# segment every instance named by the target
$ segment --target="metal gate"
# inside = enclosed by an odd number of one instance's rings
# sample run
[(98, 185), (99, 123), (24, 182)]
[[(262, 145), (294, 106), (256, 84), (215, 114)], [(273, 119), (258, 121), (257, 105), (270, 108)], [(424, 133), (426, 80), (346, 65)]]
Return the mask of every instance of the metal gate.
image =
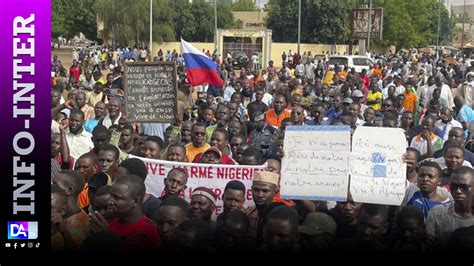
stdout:
[(223, 48), (224, 55), (227, 55), (228, 52), (238, 51), (242, 51), (246, 53), (246, 54), (250, 59), (254, 52), (261, 52), (262, 50), (262, 44), (260, 43), (255, 44), (249, 43), (224, 43)]

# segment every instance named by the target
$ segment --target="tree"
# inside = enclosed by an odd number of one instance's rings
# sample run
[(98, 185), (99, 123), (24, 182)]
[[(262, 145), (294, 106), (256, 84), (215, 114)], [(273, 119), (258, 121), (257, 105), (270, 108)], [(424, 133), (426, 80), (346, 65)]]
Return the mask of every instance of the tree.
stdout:
[(342, 43), (347, 42), (349, 30), (348, 15), (346, 5), (344, 2), (338, 1), (312, 0), (314, 1), (305, 1), (307, 6), (306, 12), (302, 14), (302, 34), (301, 38), (302, 42), (317, 43)]
[[(110, 38), (122, 45), (133, 46), (147, 46), (149, 40), (150, 8), (150, 0), (96, 0), (96, 9), (103, 11), (98, 13), (99, 19), (103, 21), (104, 27), (101, 33), (102, 37), (107, 42)], [(171, 41), (175, 39), (175, 33), (173, 25), (174, 14), (170, 0), (153, 0), (153, 40), (160, 42), (165, 41)]]
[[(302, 0), (301, 29), (301, 42), (316, 43), (324, 43), (345, 42), (347, 39), (347, 33), (349, 32), (346, 6), (346, 2), (336, 1), (314, 0)], [(298, 16), (298, 1), (271, 0), (266, 6), (267, 15), (266, 22), (267, 27), (273, 30), (273, 39), (278, 42), (297, 42)]]
[(255, 1), (253, 0), (240, 0), (232, 4), (232, 11), (257, 11), (260, 9), (255, 5)]
[(83, 33), (88, 39), (95, 40), (97, 39), (96, 32), (97, 32), (96, 21), (95, 0), (53, 0), (52, 7), (52, 37), (55, 38), (62, 36), (69, 39), (73, 37), (79, 33)]
[[(400, 48), (418, 47), (436, 43), (438, 22), (438, 0), (372, 0), (373, 8), (382, 7), (384, 11), (382, 42), (372, 39), (371, 42), (379, 42), (383, 45), (395, 45)], [(301, 41), (309, 43), (345, 43), (349, 38), (349, 13), (352, 8), (359, 8), (363, 5), (368, 5), (368, 0), (339, 0), (335, 1), (315, 0), (302, 0), (301, 27)], [(273, 30), (273, 39), (278, 42), (297, 42), (298, 14), (298, 1), (270, 0), (265, 8), (268, 13), (266, 20), (267, 27)], [(440, 42), (444, 44), (449, 43), (452, 28), (446, 8), (441, 3), (440, 10)]]
[(298, 1), (274, 0), (270, 0), (265, 7), (265, 10), (268, 12), (265, 20), (267, 27), (273, 31), (272, 34), (273, 41), (278, 42), (297, 42), (297, 33), (298, 21), (297, 17), (298, 13)]
[[(187, 21), (187, 23), (191, 23), (195, 25), (195, 29), (194, 33), (191, 37), (190, 41), (211, 42), (214, 40), (214, 31), (215, 26), (214, 13), (214, 6), (209, 3), (202, 0), (194, 0), (191, 6), (191, 10), (193, 17), (198, 19), (191, 21)], [(234, 19), (233, 15), (231, 11), (231, 5), (228, 3), (222, 1), (217, 4), (217, 23), (218, 28), (225, 28), (223, 29), (231, 28), (234, 24)]]
[(176, 39), (178, 41), (182, 38), (186, 40), (192, 40), (195, 34), (196, 30), (196, 20), (191, 10), (191, 5), (188, 0), (177, 0), (172, 3), (172, 6), (176, 15), (174, 18), (174, 23), (175, 27), (174, 27)]
[[(384, 7), (384, 12), (383, 39), (381, 43), (384, 45), (395, 45), (400, 48), (422, 47), (431, 44), (436, 44), (438, 28), (438, 0), (421, 0), (417, 1), (405, 0), (373, 0), (373, 7)], [(440, 4), (440, 42), (449, 43), (451, 32), (451, 24), (449, 21), (448, 13), (443, 4)]]

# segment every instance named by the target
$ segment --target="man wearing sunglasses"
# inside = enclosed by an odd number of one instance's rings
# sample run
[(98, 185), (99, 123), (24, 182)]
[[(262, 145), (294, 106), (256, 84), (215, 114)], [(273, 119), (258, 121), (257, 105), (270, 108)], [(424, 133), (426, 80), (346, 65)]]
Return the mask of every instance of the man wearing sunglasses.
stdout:
[(461, 166), (456, 169), (452, 173), (449, 185), (450, 192), (454, 200), (453, 203), (445, 206), (439, 205), (432, 208), (428, 214), (427, 225), (427, 233), (436, 237), (440, 242), (440, 244), (445, 245), (451, 234), (455, 229), (472, 226), (474, 225), (474, 216), (472, 210), (472, 205), (474, 190), (474, 171), (472, 168), (465, 166)]
[(209, 144), (205, 142), (206, 130), (206, 128), (204, 124), (201, 123), (197, 123), (193, 125), (191, 132), (191, 138), (192, 142), (187, 144), (185, 147), (186, 147), (186, 154), (188, 158), (189, 162), (193, 162), (194, 159), (197, 154), (202, 153), (207, 150), (210, 146)]

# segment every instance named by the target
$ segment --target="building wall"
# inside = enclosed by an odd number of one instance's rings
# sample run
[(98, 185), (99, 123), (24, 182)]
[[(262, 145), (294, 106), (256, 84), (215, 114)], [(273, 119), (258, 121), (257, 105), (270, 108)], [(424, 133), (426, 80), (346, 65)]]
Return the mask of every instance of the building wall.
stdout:
[[(281, 66), (281, 55), (284, 50), (287, 54), (290, 49), (293, 53), (297, 51), (297, 44), (289, 43), (272, 43), (270, 52), (271, 58), (276, 66)], [(167, 50), (173, 51), (175, 48), (178, 53), (181, 53), (180, 42), (167, 42), (162, 43), (153, 43), (153, 57), (157, 55), (159, 49), (162, 49), (163, 53), (166, 54)], [(331, 51), (332, 45), (316, 44), (301, 44), (300, 49), (301, 53), (306, 51), (310, 51), (313, 55), (317, 54), (321, 54), (327, 51)], [(202, 49), (208, 50), (212, 53), (214, 50), (214, 43), (199, 43), (193, 42), (192, 44), (202, 51)], [(344, 53), (348, 54), (349, 46), (347, 45), (336, 45), (336, 51), (342, 55)], [(356, 44), (353, 48), (354, 53), (357, 51), (358, 47)]]
[(260, 12), (256, 11), (258, 12), (232, 12), (234, 16), (234, 19), (238, 19), (242, 21), (243, 21), (243, 29), (259, 29), (263, 30), (266, 29), (265, 22), (264, 20), (267, 15), (267, 12)]
[[(454, 5), (450, 7), (452, 8), (451, 9), (452, 15), (459, 15), (463, 13), (464, 13), (464, 7), (463, 5), (459, 5), (455, 6)], [(465, 11), (469, 16), (472, 20), (474, 17), (474, 5), (466, 5), (465, 7)]]

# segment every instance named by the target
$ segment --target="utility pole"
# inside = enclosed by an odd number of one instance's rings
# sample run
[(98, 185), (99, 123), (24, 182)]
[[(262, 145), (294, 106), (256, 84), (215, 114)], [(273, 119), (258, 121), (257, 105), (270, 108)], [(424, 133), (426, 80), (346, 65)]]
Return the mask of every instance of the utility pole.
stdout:
[(464, 40), (465, 28), (466, 12), (465, 10), (466, 6), (466, 0), (464, 0), (463, 12), (462, 17), (462, 31), (461, 48), (461, 55), (464, 60)]
[(217, 49), (217, 0), (214, 0), (214, 5), (215, 25), (214, 42), (214, 47), (216, 51)]
[(153, 45), (152, 38), (152, 27), (153, 19), (152, 14), (153, 14), (152, 10), (153, 6), (152, 4), (153, 0), (150, 0), (150, 31), (149, 48), (150, 58), (153, 58), (152, 49), (152, 43)]
[(297, 53), (300, 54), (300, 41), (301, 37), (300, 39), (301, 31), (301, 0), (299, 0), (298, 3), (299, 7), (298, 8), (298, 40)]
[(439, 42), (440, 26), (440, 12), (441, 0), (438, 3), (438, 18), (437, 35), (437, 42), (436, 49), (437, 59), (439, 56)]
[(372, 12), (372, 0), (369, 0), (369, 15), (368, 32), (367, 49), (367, 51), (371, 52), (370, 51), (370, 46), (371, 30), (371, 26), (372, 20), (371, 22)]

